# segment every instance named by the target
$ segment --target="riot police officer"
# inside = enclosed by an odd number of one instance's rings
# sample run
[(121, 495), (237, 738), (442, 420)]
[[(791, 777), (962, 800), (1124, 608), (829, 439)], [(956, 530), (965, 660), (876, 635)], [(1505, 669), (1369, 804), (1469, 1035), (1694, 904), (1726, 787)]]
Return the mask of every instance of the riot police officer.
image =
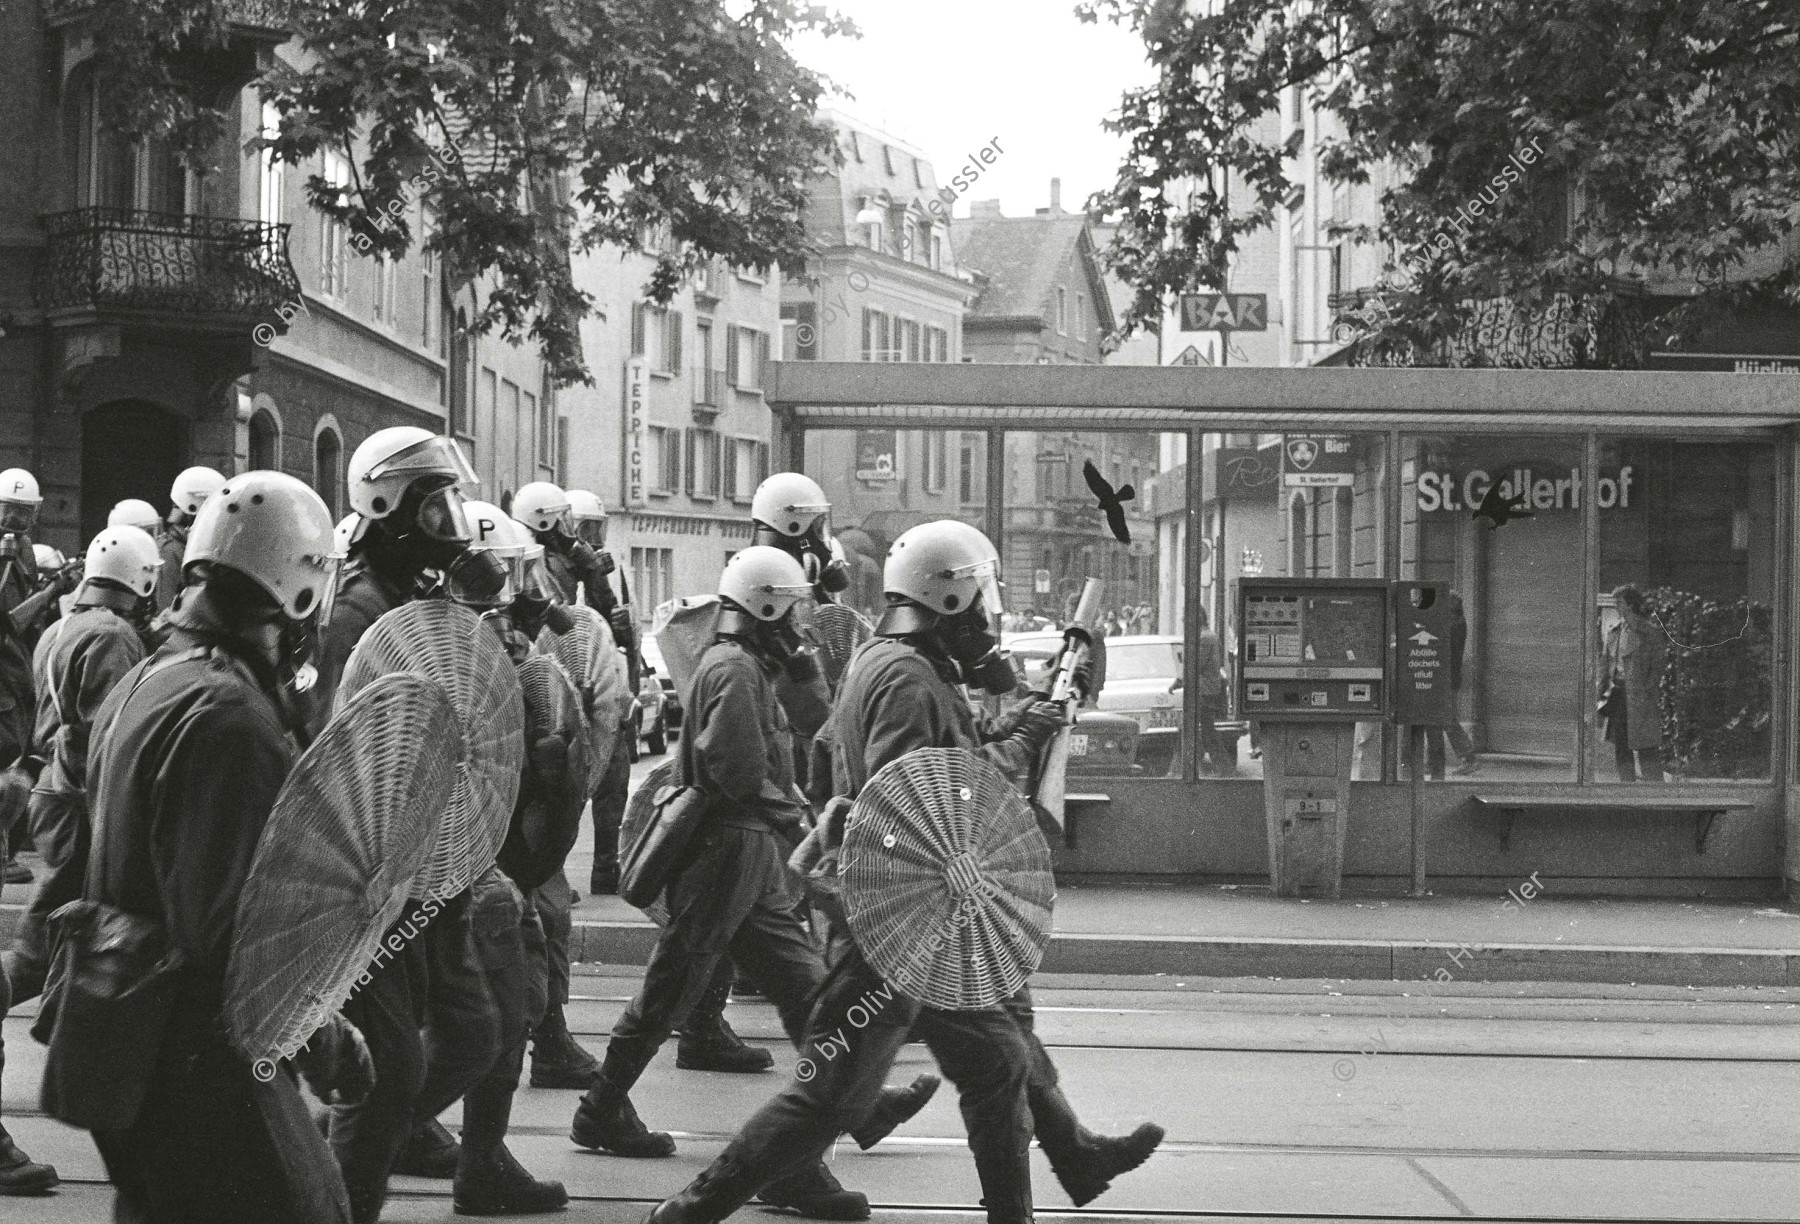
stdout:
[(172, 483), (170, 492), (171, 510), (155, 534), (163, 564), (154, 596), (157, 612), (167, 608), (180, 588), (182, 559), (191, 525), (208, 498), (226, 482), (224, 476), (212, 467), (192, 466), (179, 473)]
[[(360, 1103), (333, 1108), (328, 1131), (347, 1186), (354, 1224), (371, 1224), (380, 1214), (390, 1170), (448, 1173), (456, 1168), (457, 1146), (435, 1121), (426, 1130), (432, 1142), (400, 1159), (422, 1100), (454, 1101), (489, 1067), (498, 1042), (499, 1022), (488, 996), (474, 946), (468, 890), (448, 900), (427, 923), (410, 905), (389, 933), (404, 925), (423, 934), (403, 941), (403, 952), (373, 970), (371, 979), (345, 1004), (344, 1013), (366, 1037), (376, 1070), (376, 1088)], [(505, 582), (505, 566), (489, 552), (473, 552), (460, 488), (478, 481), (455, 440), (415, 427), (392, 427), (375, 432), (354, 450), (347, 468), (349, 499), (359, 518), (353, 526), (338, 611), (324, 632), (313, 715), (317, 727), (326, 721), (346, 661), (359, 638), (381, 615), (405, 602), (455, 589), (475, 599), (498, 591)], [(431, 1030), (434, 1058), (427, 1069), (420, 1026)]]
[[(293, 1076), (284, 1068), (265, 1081), (227, 1041), (223, 1022), (224, 984), (238, 903), (266, 821), (295, 757), (287, 735), (294, 711), (279, 700), (317, 620), (328, 617), (335, 574), (329, 516), (318, 495), (292, 476), (253, 471), (227, 483), (193, 527), (186, 554), (187, 587), (173, 608), (169, 642), (121, 679), (98, 713), (89, 776), (95, 831), (84, 901), (122, 911), (138, 925), (159, 927), (173, 955), (166, 1014), (148, 1002), (143, 1040), (156, 1054), (136, 1082), (116, 1084), (115, 1116), (93, 1133), (118, 1196), (115, 1219), (231, 1224), (250, 1219), (285, 1224), (344, 1218), (344, 1191), (328, 1149), (305, 1119)], [(349, 1027), (336, 1020), (315, 1037), (302, 1062), (360, 1044)], [(352, 1095), (368, 1084), (366, 1055), (356, 1054), (339, 1067), (357, 1066)], [(60, 1107), (47, 1080), (45, 1108), (56, 1116)], [(316, 1090), (334, 1092), (308, 1073)], [(110, 1048), (89, 1057), (118, 1057)]]

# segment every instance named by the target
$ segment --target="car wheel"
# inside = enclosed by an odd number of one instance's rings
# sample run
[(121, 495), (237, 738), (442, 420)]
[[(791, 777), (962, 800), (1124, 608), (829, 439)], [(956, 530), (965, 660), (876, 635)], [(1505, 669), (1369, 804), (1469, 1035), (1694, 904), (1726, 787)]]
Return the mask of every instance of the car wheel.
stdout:
[(653, 756), (661, 755), (667, 751), (668, 743), (666, 729), (659, 716), (654, 729), (649, 734), (646, 741), (646, 747), (648, 754)]

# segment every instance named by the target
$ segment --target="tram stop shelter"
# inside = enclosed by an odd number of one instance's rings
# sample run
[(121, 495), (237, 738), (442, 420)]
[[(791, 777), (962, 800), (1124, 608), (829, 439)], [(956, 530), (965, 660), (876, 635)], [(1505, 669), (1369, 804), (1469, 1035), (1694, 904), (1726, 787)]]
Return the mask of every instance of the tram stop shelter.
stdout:
[[(1108, 672), (1094, 709), (1082, 713), (1068, 790), (1075, 794), (1056, 866), (1062, 875), (1223, 882), (1268, 878), (1258, 725), (1235, 706), (1237, 584), (1252, 577), (1405, 579), (1443, 584), (1455, 604), (1449, 668), (1457, 717), (1425, 729), (1416, 786), (1395, 724), (1357, 723), (1343, 872), (1347, 889), (1396, 895), (1425, 882), (1435, 891), (1496, 892), (1531, 874), (1562, 895), (1759, 897), (1800, 894), (1795, 747), (1795, 472), (1800, 425), (1800, 378), (1723, 373), (1401, 369), (1301, 369), (779, 362), (769, 385), (777, 460), (820, 481), (854, 574), (847, 601), (878, 616), (882, 557), (900, 531), (935, 518), (961, 518), (985, 530), (1002, 553), (1009, 647), (1027, 671), (1047, 657), (1086, 577), (1106, 582)], [(1114, 539), (1083, 476), (1088, 463), (1115, 488), (1132, 484), (1127, 543)]]

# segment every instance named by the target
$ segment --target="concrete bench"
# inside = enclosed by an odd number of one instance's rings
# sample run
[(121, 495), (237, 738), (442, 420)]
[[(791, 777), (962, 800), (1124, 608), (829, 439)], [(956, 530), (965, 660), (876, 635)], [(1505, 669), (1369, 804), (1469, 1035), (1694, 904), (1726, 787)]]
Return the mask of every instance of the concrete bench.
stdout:
[(1475, 794), (1470, 799), (1477, 812), (1492, 812), (1501, 818), (1501, 849), (1508, 849), (1514, 822), (1519, 816), (1534, 812), (1565, 811), (1586, 814), (1602, 813), (1625, 818), (1671, 815), (1685, 815), (1694, 818), (1696, 852), (1703, 854), (1707, 837), (1716, 819), (1730, 812), (1749, 810), (1755, 806), (1752, 800), (1725, 796), (1611, 795), (1556, 797), (1521, 795)]

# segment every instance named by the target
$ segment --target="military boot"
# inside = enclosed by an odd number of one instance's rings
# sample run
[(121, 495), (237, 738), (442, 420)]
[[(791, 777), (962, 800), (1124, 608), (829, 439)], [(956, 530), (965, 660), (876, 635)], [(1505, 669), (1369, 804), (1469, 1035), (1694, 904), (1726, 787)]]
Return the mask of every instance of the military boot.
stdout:
[(568, 1196), (562, 1182), (536, 1180), (515, 1159), (503, 1142), (478, 1155), (466, 1156), (456, 1169), (453, 1196), (453, 1210), (456, 1214), (488, 1216), (539, 1214), (560, 1210), (567, 1205)]
[(0, 1125), (0, 1196), (22, 1196), (46, 1194), (60, 1183), (54, 1167), (33, 1161), (17, 1147), (4, 1127)]
[(646, 1219), (645, 1224), (720, 1224), (749, 1199), (755, 1188), (755, 1182), (746, 1169), (727, 1154), (722, 1154), (677, 1195), (658, 1205)]
[(937, 1075), (921, 1074), (906, 1088), (884, 1087), (874, 1108), (866, 1120), (849, 1133), (863, 1151), (873, 1147), (900, 1125), (918, 1113), (937, 1091), (942, 1081)]
[(627, 1157), (658, 1158), (672, 1156), (676, 1150), (673, 1138), (666, 1132), (651, 1132), (637, 1115), (626, 1091), (619, 1086), (619, 1080), (607, 1073), (608, 1067), (604, 1065), (595, 1080), (581, 1099), (572, 1123), (571, 1140), (581, 1147)]
[(561, 1005), (553, 1005), (533, 1034), (530, 1081), (531, 1087), (586, 1089), (599, 1069), (599, 1061), (581, 1045), (567, 1029), (565, 1015)]
[(1141, 1165), (1162, 1141), (1165, 1133), (1162, 1127), (1153, 1123), (1144, 1123), (1126, 1136), (1096, 1136), (1083, 1132), (1081, 1144), (1075, 1153), (1051, 1162), (1053, 1171), (1074, 1205), (1083, 1207), (1109, 1188), (1112, 1179)]
[(786, 1208), (808, 1218), (837, 1221), (862, 1221), (870, 1218), (870, 1208), (865, 1194), (845, 1189), (821, 1161), (807, 1169), (767, 1186), (756, 1195), (757, 1200), (769, 1206)]
[(677, 1047), (677, 1068), (737, 1073), (756, 1073), (771, 1070), (775, 1062), (769, 1050), (746, 1044), (722, 1016), (718, 1016), (710, 1031), (697, 1031), (692, 1027), (683, 1028)]
[(392, 1169), (393, 1173), (433, 1179), (450, 1179), (456, 1176), (461, 1147), (439, 1120), (434, 1118), (412, 1134), (395, 1159)]

